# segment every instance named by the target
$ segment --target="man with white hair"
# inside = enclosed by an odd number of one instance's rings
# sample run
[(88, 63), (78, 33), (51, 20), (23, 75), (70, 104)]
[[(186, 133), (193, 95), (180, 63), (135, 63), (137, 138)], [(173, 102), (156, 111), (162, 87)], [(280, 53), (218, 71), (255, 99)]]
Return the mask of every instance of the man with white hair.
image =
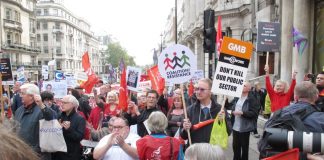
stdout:
[(20, 128), (18, 132), (18, 136), (23, 140), (29, 145), (30, 145), (33, 150), (38, 153), (42, 155), (42, 159), (46, 159), (50, 158), (50, 154), (46, 153), (41, 153), (40, 147), (39, 144), (39, 120), (45, 118), (45, 120), (51, 120), (56, 117), (55, 111), (54, 111), (48, 107), (45, 106), (42, 101), (40, 96), (39, 89), (36, 85), (32, 84), (25, 84), (20, 87), (21, 90), (20, 95), (22, 99), (23, 107), (20, 107), (16, 110), (14, 119), (19, 122), (21, 127)]
[(84, 136), (86, 123), (85, 121), (76, 111), (79, 104), (78, 100), (73, 96), (71, 95), (67, 95), (63, 97), (62, 102), (63, 103), (62, 108), (62, 113), (60, 117), (59, 116), (59, 121), (61, 125), (63, 128), (63, 134), (67, 147), (67, 152), (57, 152), (53, 154), (52, 155), (52, 160), (80, 160), (81, 158), (80, 142)]

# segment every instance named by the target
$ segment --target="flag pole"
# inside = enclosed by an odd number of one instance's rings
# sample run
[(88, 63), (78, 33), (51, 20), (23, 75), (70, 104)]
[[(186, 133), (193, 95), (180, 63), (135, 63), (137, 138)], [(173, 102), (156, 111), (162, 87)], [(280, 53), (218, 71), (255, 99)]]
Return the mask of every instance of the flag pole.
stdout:
[[(180, 85), (181, 91), (182, 100), (183, 104), (183, 107), (185, 119), (188, 119), (187, 112), (187, 110), (184, 96), (183, 87), (184, 89), (183, 84)], [(190, 130), (189, 129), (185, 130), (187, 131), (189, 144), (190, 146), (192, 143), (191, 139)]]
[(268, 66), (269, 53), (270, 52), (267, 52), (266, 57), (266, 65)]
[(4, 107), (3, 94), (2, 79), (2, 74), (0, 70), (0, 90), (1, 104), (1, 108), (0, 119), (0, 123), (2, 123), (4, 119)]

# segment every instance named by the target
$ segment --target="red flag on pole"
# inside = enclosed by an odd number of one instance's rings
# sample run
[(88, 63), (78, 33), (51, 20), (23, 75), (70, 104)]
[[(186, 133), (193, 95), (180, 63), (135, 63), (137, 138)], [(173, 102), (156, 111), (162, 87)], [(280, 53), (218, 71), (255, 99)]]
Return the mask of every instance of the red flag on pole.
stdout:
[(118, 108), (119, 110), (123, 110), (125, 113), (127, 110), (128, 104), (127, 102), (128, 98), (127, 91), (126, 74), (126, 70), (125, 68), (127, 67), (123, 67), (123, 68), (120, 81), (119, 94), (119, 101)]
[(222, 29), (221, 20), (221, 16), (218, 16), (218, 20), (217, 24), (218, 22), (217, 32), (216, 41), (217, 53), (217, 57), (219, 57), (220, 52), (221, 48), (222, 38)]
[(85, 93), (91, 93), (93, 87), (97, 82), (99, 80), (95, 73), (94, 72), (91, 68), (91, 64), (89, 58), (88, 52), (86, 51), (82, 57), (82, 66), (84, 70), (87, 74), (88, 75), (88, 79), (87, 81), (82, 83), (80, 86), (85, 89)]
[(163, 79), (159, 72), (158, 67), (156, 64), (155, 66), (154, 66), (148, 70), (148, 74), (149, 78), (151, 81), (152, 89), (156, 90), (159, 94), (162, 94), (165, 86), (165, 82), (164, 77)]
[(188, 89), (188, 93), (190, 97), (193, 95), (194, 91), (194, 86), (192, 81), (191, 79), (189, 85)]

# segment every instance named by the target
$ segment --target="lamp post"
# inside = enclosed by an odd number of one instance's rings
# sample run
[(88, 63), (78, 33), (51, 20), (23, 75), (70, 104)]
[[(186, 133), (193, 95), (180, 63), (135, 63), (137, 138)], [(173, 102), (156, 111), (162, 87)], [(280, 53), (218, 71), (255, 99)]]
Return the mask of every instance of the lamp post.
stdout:
[(163, 45), (162, 42), (163, 44), (162, 37), (163, 39), (163, 34), (161, 32), (160, 37), (161, 35), (161, 40), (160, 49), (160, 53), (162, 53), (163, 47), (162, 49)]

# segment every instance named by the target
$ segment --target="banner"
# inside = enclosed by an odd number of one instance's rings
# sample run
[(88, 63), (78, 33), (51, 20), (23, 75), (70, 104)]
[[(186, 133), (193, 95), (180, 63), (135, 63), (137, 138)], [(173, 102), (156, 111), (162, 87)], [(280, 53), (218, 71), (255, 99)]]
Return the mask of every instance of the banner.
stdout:
[(57, 98), (62, 98), (67, 95), (67, 82), (64, 80), (60, 81), (43, 81), (43, 84), (42, 91), (47, 91), (53, 93), (54, 93), (54, 97)]
[(193, 83), (197, 83), (199, 79), (204, 78), (204, 71), (202, 70), (196, 70), (194, 73), (193, 78), (192, 76), (191, 80)]
[(280, 49), (280, 40), (281, 36), (280, 23), (268, 22), (258, 22), (257, 44), (257, 51), (276, 52), (278, 52)]
[(141, 69), (139, 68), (133, 67), (129, 67), (128, 65), (126, 75), (127, 75), (126, 79), (127, 89), (137, 92), (140, 90), (138, 90), (139, 80), (140, 82)]
[(138, 87), (140, 91), (143, 91), (148, 88), (149, 89), (151, 89), (152, 84), (151, 86), (151, 81), (141, 81), (143, 82), (139, 82), (139, 86)]
[(23, 82), (27, 81), (26, 80), (24, 73), (24, 66), (20, 66), (17, 70), (17, 81)]
[(197, 63), (196, 58), (192, 52), (188, 47), (182, 45), (176, 44), (175, 44), (163, 50), (158, 59), (158, 68), (161, 75), (167, 82), (171, 82), (175, 84), (180, 84), (186, 82), (188, 82), (192, 77), (197, 68)]
[(2, 79), (2, 85), (14, 85), (13, 75), (12, 72), (11, 68), (11, 63), (9, 58), (1, 58), (0, 60)]
[(55, 71), (55, 81), (65, 80), (65, 77), (63, 72), (61, 71)]
[(162, 92), (164, 88), (160, 88), (163, 86), (159, 85), (164, 83), (165, 85), (165, 82), (161, 75), (160, 74), (159, 69), (158, 71), (158, 66), (154, 66), (148, 70), (148, 75), (151, 82), (151, 87), (152, 89), (158, 91), (159, 93), (162, 89)]
[(237, 97), (241, 96), (243, 88), (243, 83), (247, 74), (249, 62), (253, 51), (253, 47), (252, 43), (246, 42), (241, 41), (227, 37), (224, 37), (222, 44), (221, 51), (215, 74), (213, 79), (212, 92), (216, 94), (220, 94)]
[(46, 65), (42, 65), (42, 75), (44, 80), (47, 80), (49, 77), (49, 66)]

